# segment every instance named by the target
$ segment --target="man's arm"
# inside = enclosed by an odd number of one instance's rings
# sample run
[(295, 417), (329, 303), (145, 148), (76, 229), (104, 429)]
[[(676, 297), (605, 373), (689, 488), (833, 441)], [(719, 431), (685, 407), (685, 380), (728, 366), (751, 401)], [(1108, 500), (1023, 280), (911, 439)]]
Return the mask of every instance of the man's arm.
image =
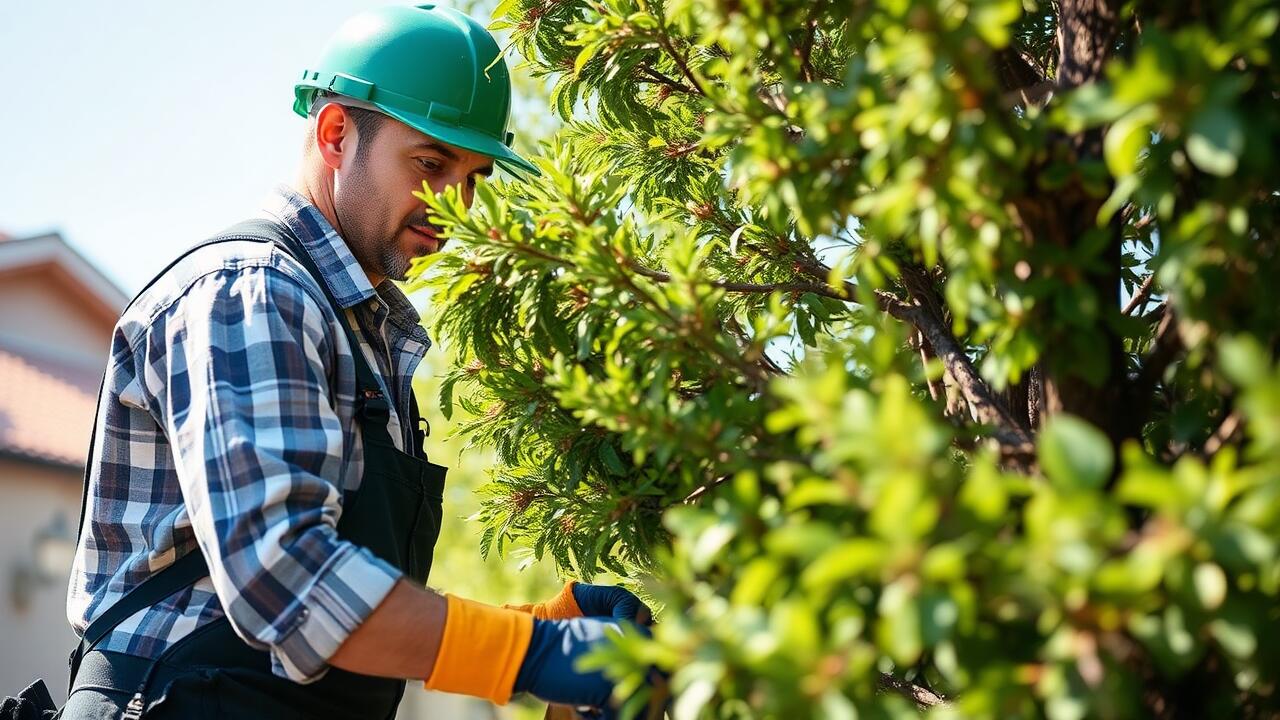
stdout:
[(530, 692), (551, 701), (594, 706), (608, 705), (613, 685), (598, 672), (577, 672), (576, 661), (600, 643), (615, 624), (595, 619), (547, 620), (414, 587), (400, 572), (368, 551), (336, 536), (342, 493), (338, 484), (346, 448), (342, 424), (331, 404), (327, 387), (333, 350), (321, 308), (296, 280), (268, 267), (216, 271), (198, 281), (152, 324), (140, 376), (146, 378), (153, 412), (170, 440), (185, 503), (221, 605), (239, 634), (252, 645), (270, 650), (274, 673), (303, 683), (318, 679), (331, 665), (362, 674), (425, 679), (428, 688), (473, 695), (504, 704), (514, 692)]
[(446, 616), (447, 599), (431, 591), (419, 588), (402, 578), (374, 612), (352, 632), (329, 661), (331, 665), (356, 673), (386, 677), (426, 679), (431, 676), (440, 647)]
[(321, 304), (295, 279), (272, 267), (246, 267), (213, 272), (195, 281), (182, 297), (151, 322), (137, 373), (145, 382), (153, 412), (170, 441), (184, 502), (222, 608), (237, 631), (252, 646), (270, 651), (275, 674), (306, 683), (323, 675), (334, 652), (389, 594), (402, 573), (370, 552), (339, 537), (335, 528), (342, 509), (340, 481), (350, 448), (329, 391), (335, 349)]

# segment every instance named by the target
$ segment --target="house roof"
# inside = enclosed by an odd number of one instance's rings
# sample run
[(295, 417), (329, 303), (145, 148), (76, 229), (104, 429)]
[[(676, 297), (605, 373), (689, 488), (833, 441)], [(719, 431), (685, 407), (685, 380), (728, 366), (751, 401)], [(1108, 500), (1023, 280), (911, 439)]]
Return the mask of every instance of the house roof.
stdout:
[(94, 416), (98, 377), (97, 373), (27, 351), (0, 346), (0, 451), (28, 459), (68, 466), (82, 466), (85, 460)]
[[(71, 467), (83, 465), (87, 452), (101, 368), (74, 364), (54, 347), (43, 349), (38, 345), (15, 338), (0, 342), (0, 454)], [(88, 315), (111, 327), (128, 302), (127, 295), (55, 232), (19, 239), (0, 233), (0, 284), (8, 277), (39, 274), (52, 280)]]
[(55, 232), (23, 238), (13, 238), (0, 233), (0, 281), (7, 275), (19, 273), (47, 272), (60, 282), (83, 303), (85, 310), (113, 325), (127, 304), (129, 298), (108, 278)]

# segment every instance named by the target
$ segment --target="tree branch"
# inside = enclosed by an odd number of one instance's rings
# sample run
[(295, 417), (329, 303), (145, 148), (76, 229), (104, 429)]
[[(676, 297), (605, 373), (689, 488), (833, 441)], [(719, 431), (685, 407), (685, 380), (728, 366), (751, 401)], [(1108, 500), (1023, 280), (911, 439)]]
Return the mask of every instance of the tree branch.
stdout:
[(676, 65), (692, 87), (699, 93), (710, 100), (710, 96), (688, 64), (687, 59), (677, 51), (665, 26), (665, 20), (660, 13), (655, 13), (647, 2), (642, 2), (639, 7), (656, 20), (657, 38), (659, 43)]
[[(808, 292), (823, 296), (848, 302), (854, 302), (852, 295), (844, 295), (826, 284), (802, 281), (797, 281), (774, 283), (750, 283), (719, 280), (705, 280), (700, 283), (734, 292), (751, 293), (769, 293), (777, 291), (788, 292)], [(659, 282), (672, 282), (671, 274), (649, 268), (631, 258), (627, 258), (627, 267), (641, 275)]]
[(1047, 103), (1056, 89), (1056, 83), (1051, 80), (1043, 80), (1030, 85), (1019, 87), (1004, 93), (1001, 98), (1002, 105), (1007, 108), (1038, 106)]
[(811, 57), (816, 35), (817, 17), (823, 4), (822, 2), (813, 2), (809, 17), (806, 23), (806, 32), (805, 37), (801, 44), (795, 49), (800, 61), (800, 71), (801, 79), (805, 82), (814, 82), (814, 70)]
[(1046, 78), (1046, 72), (1028, 54), (1011, 45), (997, 53), (995, 57), (996, 71), (1006, 91), (1002, 97), (1002, 104), (1009, 108), (1020, 106), (1028, 107), (1039, 104), (1047, 100), (1055, 88), (1055, 82)]
[(1133, 296), (1122, 310), (1122, 314), (1127, 316), (1132, 314), (1141, 306), (1145, 306), (1146, 301), (1150, 296), (1154, 286), (1154, 273), (1151, 273), (1143, 282), (1135, 292)]
[(948, 329), (944, 328), (941, 321), (918, 304), (909, 304), (887, 292), (876, 291), (881, 307), (894, 317), (912, 324), (921, 331), (948, 370), (980, 421), (993, 426), (997, 440), (1011, 449), (1014, 454), (1032, 454), (1033, 446), (1030, 436), (1023, 427), (996, 398)]
[(908, 342), (919, 353), (923, 370), (925, 374), (925, 382), (931, 398), (935, 401), (943, 400), (946, 396), (946, 390), (942, 382), (928, 377), (928, 366), (930, 361), (936, 357), (928, 346), (921, 332), (917, 329), (911, 336)]
[(647, 63), (642, 63), (638, 67), (647, 78), (653, 82), (687, 94), (699, 94), (698, 90), (671, 77), (657, 70)]
[(1177, 332), (1177, 322), (1174, 314), (1167, 301), (1148, 314), (1149, 317), (1158, 315), (1159, 320), (1152, 342), (1152, 347), (1131, 387), (1130, 395), (1132, 402), (1139, 411), (1144, 413), (1151, 401), (1150, 394), (1155, 387), (1162, 379), (1166, 370), (1175, 359), (1183, 346)]
[(1212, 456), (1233, 440), (1238, 433), (1243, 423), (1243, 419), (1239, 412), (1232, 410), (1204, 444), (1204, 452), (1206, 456)]
[(1032, 57), (1012, 44), (998, 51), (994, 56), (996, 73), (1005, 89), (1011, 91), (1037, 84), (1047, 79), (1044, 71)]
[[(927, 308), (918, 303), (908, 304), (890, 293), (878, 290), (876, 294), (879, 307), (896, 318), (912, 324), (942, 362), (948, 376), (972, 408), (977, 419), (994, 427), (997, 440), (1007, 447), (1007, 454), (1014, 457), (1029, 456), (1034, 452), (1031, 438), (1023, 423), (1013, 416), (995, 396), (944, 324), (941, 307)], [(846, 283), (846, 292), (842, 293), (825, 284), (800, 281), (761, 284), (711, 280), (706, 284), (736, 292), (770, 293), (775, 291), (794, 292), (808, 292), (853, 303), (852, 283)], [(626, 267), (640, 275), (659, 282), (672, 282), (670, 274), (648, 268), (630, 258), (625, 258)], [(932, 297), (917, 287), (916, 293), (925, 298)], [(904, 269), (904, 276), (911, 273)]]
[(1074, 88), (1092, 81), (1100, 77), (1106, 61), (1110, 56), (1117, 31), (1117, 0), (1063, 0), (1060, 5), (1057, 32), (1059, 55), (1057, 83), (1061, 89)]
[(886, 673), (880, 673), (877, 679), (877, 688), (883, 692), (894, 692), (912, 701), (921, 707), (943, 706), (947, 704), (946, 699), (928, 689), (896, 678)]

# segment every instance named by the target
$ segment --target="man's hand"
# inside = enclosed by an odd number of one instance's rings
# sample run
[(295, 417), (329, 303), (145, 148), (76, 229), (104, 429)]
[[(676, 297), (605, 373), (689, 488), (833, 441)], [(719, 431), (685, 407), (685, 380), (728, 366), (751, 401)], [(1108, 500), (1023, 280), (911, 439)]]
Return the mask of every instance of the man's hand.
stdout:
[[(620, 632), (619, 623), (628, 622), (643, 626), (652, 624), (652, 611), (632, 593), (620, 587), (586, 584), (569, 580), (559, 594), (544, 603), (504, 606), (511, 609), (532, 614), (539, 622), (535, 623), (534, 634), (524, 664), (515, 684), (514, 692), (527, 692), (553, 703), (545, 717), (552, 720), (609, 720), (616, 715), (608, 701), (613, 685), (599, 673), (578, 673), (572, 668), (576, 658), (588, 652), (598, 643), (605, 641), (605, 632)], [(588, 715), (574, 712), (573, 707), (592, 709)]]
[(642, 625), (651, 625), (652, 615), (651, 610), (631, 592), (617, 586), (594, 585), (569, 581), (557, 596), (543, 603), (520, 605), (507, 605), (503, 607), (530, 613), (539, 620), (557, 620), (581, 617), (608, 617), (620, 621), (626, 620)]
[(585, 617), (560, 620), (535, 620), (532, 638), (514, 685), (513, 692), (526, 692), (546, 701), (562, 705), (598, 709), (600, 713), (591, 717), (611, 718), (615, 715), (611, 698), (614, 684), (598, 670), (586, 671), (577, 669), (577, 660), (608, 641), (610, 635), (623, 632), (619, 622), (598, 618)]
[(617, 620), (626, 620), (642, 625), (650, 625), (652, 621), (652, 611), (632, 593), (620, 587), (614, 586), (595, 585), (572, 582), (569, 585), (572, 594), (583, 615), (589, 617), (611, 617)]

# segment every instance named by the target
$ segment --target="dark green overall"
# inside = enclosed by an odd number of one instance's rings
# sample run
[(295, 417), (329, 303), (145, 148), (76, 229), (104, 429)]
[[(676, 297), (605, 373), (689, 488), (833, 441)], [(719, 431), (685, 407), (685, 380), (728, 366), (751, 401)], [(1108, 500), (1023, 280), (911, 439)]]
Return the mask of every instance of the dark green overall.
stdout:
[[(394, 717), (406, 683), (402, 680), (365, 676), (332, 668), (318, 682), (302, 685), (272, 674), (268, 652), (253, 649), (237, 636), (225, 617), (203, 626), (165, 651), (157, 660), (93, 649), (93, 645), (123, 619), (207, 575), (205, 557), (196, 549), (137, 588), (91, 624), (71, 660), (71, 695), (60, 717), (75, 720), (82, 718), (131, 718), (199, 720), (203, 718), (286, 720), (305, 718), (380, 720)], [(387, 431), (389, 405), (342, 311), (301, 243), (283, 227), (264, 221), (247, 221), (195, 247), (232, 240), (252, 240), (276, 243), (307, 267), (337, 313), (351, 344), (357, 379), (357, 420), (362, 434), (364, 469), (359, 490), (345, 494), (337, 535), (372, 551), (420, 585), (426, 583), (440, 526), (445, 469), (425, 461), (416, 399), (410, 399), (414, 440), (411, 455), (397, 449)]]

